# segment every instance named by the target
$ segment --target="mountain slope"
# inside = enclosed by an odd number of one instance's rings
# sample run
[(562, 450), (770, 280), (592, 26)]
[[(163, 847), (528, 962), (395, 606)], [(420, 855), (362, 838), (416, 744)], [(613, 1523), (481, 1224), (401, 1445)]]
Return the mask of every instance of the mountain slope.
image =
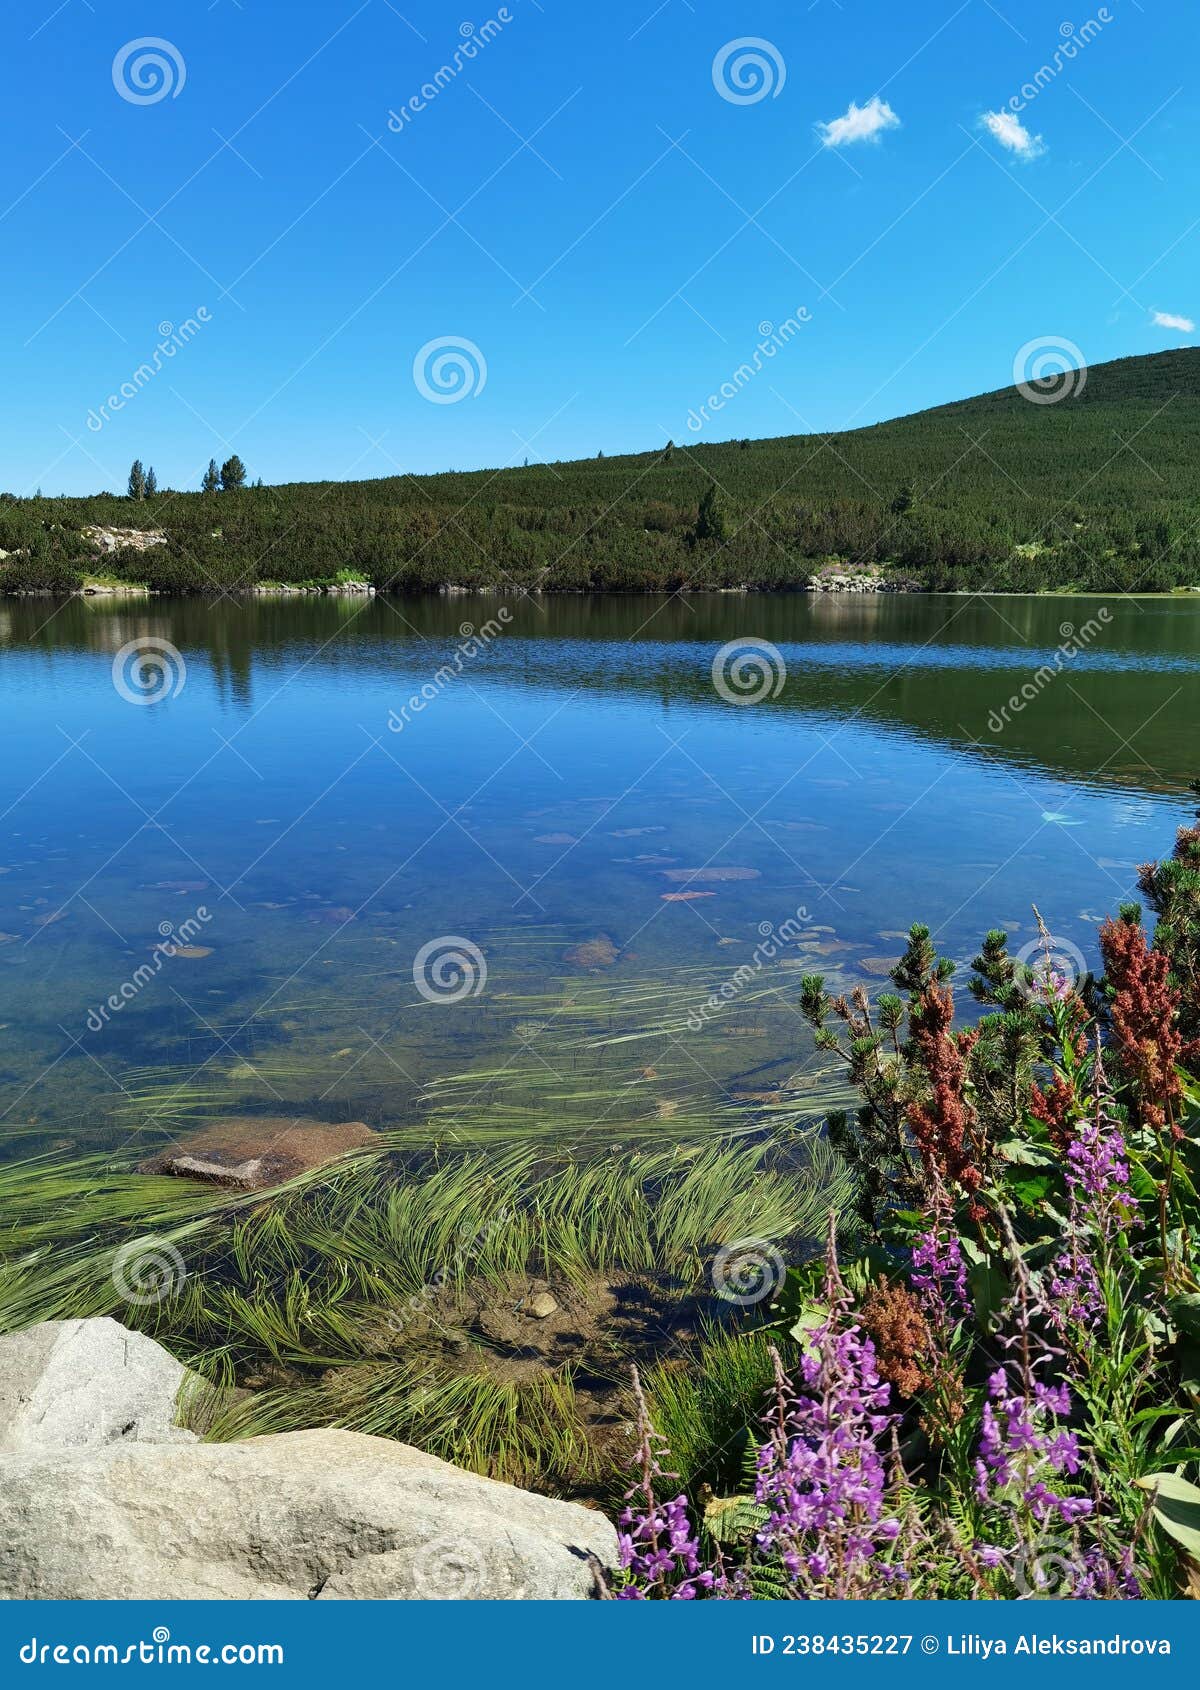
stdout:
[(902, 575), (934, 588), (1157, 590), (1200, 582), (1200, 349), (1110, 362), (1067, 381), (1065, 397), (1004, 389), (848, 433), (709, 444), (695, 438), (655, 452), (522, 468), (343, 483), (297, 484), (225, 494), (166, 494), (140, 503), (116, 498), (0, 502), (0, 584), (70, 587), (95, 558), (81, 532), (89, 523), (165, 530), (170, 544), (141, 554), (119, 554), (111, 569), (165, 589), (199, 589), (330, 578), (344, 568), (391, 588), (518, 584), (551, 590), (625, 590), (798, 585), (829, 561)]

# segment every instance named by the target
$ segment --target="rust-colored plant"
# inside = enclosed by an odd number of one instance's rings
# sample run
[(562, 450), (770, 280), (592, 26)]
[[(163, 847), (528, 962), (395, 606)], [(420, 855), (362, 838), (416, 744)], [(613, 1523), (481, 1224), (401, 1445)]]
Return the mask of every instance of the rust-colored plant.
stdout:
[(1100, 942), (1111, 999), (1110, 1018), (1120, 1060), (1141, 1124), (1158, 1129), (1175, 1126), (1182, 1094), (1177, 1068), (1185, 1048), (1178, 1024), (1179, 992), (1171, 985), (1169, 957), (1149, 946), (1142, 924), (1126, 911), (1119, 919), (1106, 921), (1100, 931)]
[(928, 1096), (909, 1105), (908, 1120), (928, 1178), (964, 1192), (970, 1199), (971, 1218), (981, 1220), (986, 1212), (975, 1197), (985, 1181), (975, 1134), (977, 1118), (967, 1095), (967, 1057), (980, 1036), (976, 1029), (953, 1033), (954, 999), (951, 986), (930, 978), (915, 998), (910, 1017), (912, 1056), (928, 1082)]
[(928, 1323), (916, 1297), (907, 1285), (881, 1280), (872, 1286), (861, 1306), (861, 1323), (874, 1341), (879, 1375), (893, 1385), (901, 1397), (912, 1400), (929, 1384), (929, 1362), (933, 1342)]

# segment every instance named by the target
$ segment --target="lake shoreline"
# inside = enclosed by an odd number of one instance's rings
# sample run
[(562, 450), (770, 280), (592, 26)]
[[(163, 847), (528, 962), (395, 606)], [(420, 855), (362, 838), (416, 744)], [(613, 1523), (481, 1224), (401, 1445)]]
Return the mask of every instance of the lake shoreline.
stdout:
[(448, 584), (427, 588), (379, 588), (369, 583), (299, 584), (240, 587), (155, 588), (142, 583), (88, 583), (67, 591), (52, 587), (0, 588), (0, 601), (45, 600), (88, 600), (124, 602), (149, 599), (223, 602), (238, 599), (268, 600), (340, 598), (355, 600), (432, 600), (458, 598), (500, 598), (507, 592), (521, 599), (724, 599), (741, 597), (884, 598), (899, 596), (958, 599), (1046, 599), (1146, 601), (1181, 601), (1200, 594), (1200, 585), (1155, 592), (1119, 592), (1054, 586), (1032, 591), (997, 588), (934, 588), (911, 582), (886, 584), (877, 587), (753, 584), (730, 587), (683, 586), (672, 590), (657, 585), (583, 588), (499, 583), (471, 585)]

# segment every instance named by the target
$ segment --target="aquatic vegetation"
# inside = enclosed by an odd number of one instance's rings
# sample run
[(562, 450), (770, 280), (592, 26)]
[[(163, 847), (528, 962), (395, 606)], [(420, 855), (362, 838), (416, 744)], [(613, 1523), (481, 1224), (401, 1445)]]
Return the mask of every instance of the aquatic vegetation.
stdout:
[[(252, 1383), (252, 1395), (216, 1413), (205, 1435), (227, 1437), (314, 1425), (336, 1425), (407, 1439), (480, 1470), (551, 1488), (576, 1489), (612, 1468), (598, 1432), (620, 1407), (628, 1355), (672, 1347), (672, 1326), (692, 1321), (692, 1305), (730, 1316), (710, 1280), (715, 1251), (736, 1240), (763, 1237), (802, 1260), (806, 1244), (849, 1199), (850, 1175), (821, 1136), (810, 1131), (623, 1152), (584, 1160), (541, 1144), (516, 1144), (482, 1153), (451, 1147), (415, 1154), (402, 1133), (263, 1194), (233, 1195), (188, 1181), (148, 1178), (89, 1158), (65, 1168), (44, 1160), (0, 1173), (0, 1195), (14, 1191), (0, 1269), (0, 1328), (74, 1315), (112, 1313), (152, 1334), (218, 1386)], [(551, 1282), (568, 1308), (563, 1321), (498, 1328), (488, 1313), (520, 1306), (532, 1280)], [(628, 1311), (589, 1316), (604, 1285), (628, 1286)], [(574, 1379), (586, 1367), (588, 1402), (581, 1404)], [(130, 1264), (122, 1252), (140, 1242), (147, 1260)]]

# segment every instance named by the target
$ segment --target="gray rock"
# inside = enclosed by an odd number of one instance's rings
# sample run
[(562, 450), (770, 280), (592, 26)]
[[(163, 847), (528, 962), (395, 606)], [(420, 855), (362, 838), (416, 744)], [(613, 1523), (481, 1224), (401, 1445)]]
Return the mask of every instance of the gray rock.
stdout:
[(193, 1434), (175, 1425), (177, 1398), (187, 1370), (155, 1341), (106, 1317), (45, 1323), (0, 1337), (0, 1453), (138, 1442), (195, 1443)]
[(321, 1430), (178, 1448), (142, 1444), (0, 1455), (0, 1599), (97, 1599), (267, 1598), (282, 1599), (583, 1599), (595, 1593), (594, 1561), (611, 1566), (616, 1560), (616, 1533), (603, 1514), (477, 1477), (403, 1444), (350, 1432)]
[(540, 1320), (547, 1319), (559, 1309), (559, 1303), (550, 1293), (542, 1291), (537, 1293), (530, 1298), (527, 1307), (528, 1314), (533, 1318)]

